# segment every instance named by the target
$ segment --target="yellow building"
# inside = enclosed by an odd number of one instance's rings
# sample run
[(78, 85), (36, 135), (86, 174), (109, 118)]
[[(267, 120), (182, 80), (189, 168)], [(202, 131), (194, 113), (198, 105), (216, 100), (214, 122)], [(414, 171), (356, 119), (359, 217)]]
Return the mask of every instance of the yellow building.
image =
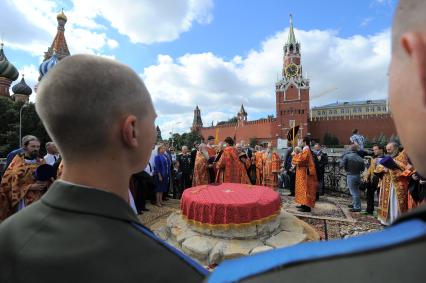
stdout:
[(342, 102), (338, 102), (318, 107), (314, 107), (310, 110), (310, 114), (311, 120), (336, 119), (334, 118), (369, 117), (374, 116), (389, 115), (390, 111), (386, 100), (368, 100), (366, 101)]

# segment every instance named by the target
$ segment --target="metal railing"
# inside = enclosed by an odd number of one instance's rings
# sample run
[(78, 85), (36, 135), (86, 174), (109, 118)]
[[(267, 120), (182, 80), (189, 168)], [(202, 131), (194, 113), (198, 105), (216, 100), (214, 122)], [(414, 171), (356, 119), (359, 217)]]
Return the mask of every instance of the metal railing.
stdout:
[[(340, 153), (329, 153), (328, 158), (328, 163), (325, 168), (324, 181), (324, 185), (326, 190), (333, 191), (341, 193), (350, 194), (348, 188), (346, 179), (347, 175), (344, 169), (339, 166), (342, 154)], [(369, 159), (364, 157), (365, 164), (367, 169), (369, 165)]]
[(328, 156), (328, 163), (325, 168), (324, 181), (324, 186), (326, 190), (334, 191), (342, 193), (349, 194), (349, 190), (347, 186), (346, 177), (346, 173), (344, 169), (339, 167), (339, 165), (341, 158), (341, 154)]

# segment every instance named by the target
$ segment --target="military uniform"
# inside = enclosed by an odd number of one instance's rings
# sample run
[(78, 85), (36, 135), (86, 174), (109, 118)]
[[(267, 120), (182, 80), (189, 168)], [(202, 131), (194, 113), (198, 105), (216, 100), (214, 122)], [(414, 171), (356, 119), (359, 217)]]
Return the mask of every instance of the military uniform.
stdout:
[(87, 188), (61, 181), (56, 181), (39, 201), (19, 212), (0, 224), (0, 282), (168, 282), (201, 282), (207, 273), (205, 269), (158, 238), (139, 222), (135, 214), (124, 200), (115, 194), (92, 188)]
[(426, 205), (405, 215), (385, 230), (347, 239), (324, 242), (306, 243), (287, 248), (278, 249), (234, 260), (225, 261), (208, 277), (208, 282), (295, 282), (299, 283), (308, 282), (352, 282), (356, 283), (363, 282), (425, 282), (424, 261), (426, 257)]

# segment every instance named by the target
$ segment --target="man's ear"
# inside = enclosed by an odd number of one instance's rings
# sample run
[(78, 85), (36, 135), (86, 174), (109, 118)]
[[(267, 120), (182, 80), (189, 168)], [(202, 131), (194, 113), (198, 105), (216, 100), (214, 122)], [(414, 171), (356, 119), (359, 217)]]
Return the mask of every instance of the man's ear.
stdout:
[(414, 67), (415, 74), (410, 74), (414, 76), (419, 80), (424, 105), (426, 106), (426, 35), (422, 33), (416, 32), (406, 32), (401, 37), (401, 45), (403, 50), (409, 57)]
[(121, 132), (123, 140), (123, 141), (127, 146), (132, 147), (137, 147), (138, 145), (137, 134), (138, 136), (137, 125), (137, 118), (133, 115), (129, 115), (131, 116), (126, 117), (122, 125)]

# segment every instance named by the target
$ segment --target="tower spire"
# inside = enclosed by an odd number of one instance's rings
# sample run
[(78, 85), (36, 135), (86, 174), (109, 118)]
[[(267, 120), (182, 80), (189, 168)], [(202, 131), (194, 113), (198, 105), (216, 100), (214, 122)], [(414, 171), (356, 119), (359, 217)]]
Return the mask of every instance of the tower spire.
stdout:
[(296, 40), (293, 27), (293, 23), (292, 14), (290, 14), (290, 27), (288, 37), (287, 44), (295, 44), (296, 42)]
[(47, 60), (54, 55), (55, 52), (59, 60), (63, 59), (65, 57), (70, 55), (64, 32), (65, 32), (65, 25), (67, 21), (67, 17), (64, 13), (64, 12), (63, 8), (59, 14), (58, 12), (57, 18), (57, 22), (58, 24), (57, 29), (57, 33), (50, 47), (49, 47), (47, 52), (45, 52), (44, 60)]
[(194, 110), (194, 114), (193, 123), (191, 129), (192, 132), (199, 132), (202, 127), (203, 127), (203, 123), (201, 117), (201, 112), (198, 106), (198, 104)]

